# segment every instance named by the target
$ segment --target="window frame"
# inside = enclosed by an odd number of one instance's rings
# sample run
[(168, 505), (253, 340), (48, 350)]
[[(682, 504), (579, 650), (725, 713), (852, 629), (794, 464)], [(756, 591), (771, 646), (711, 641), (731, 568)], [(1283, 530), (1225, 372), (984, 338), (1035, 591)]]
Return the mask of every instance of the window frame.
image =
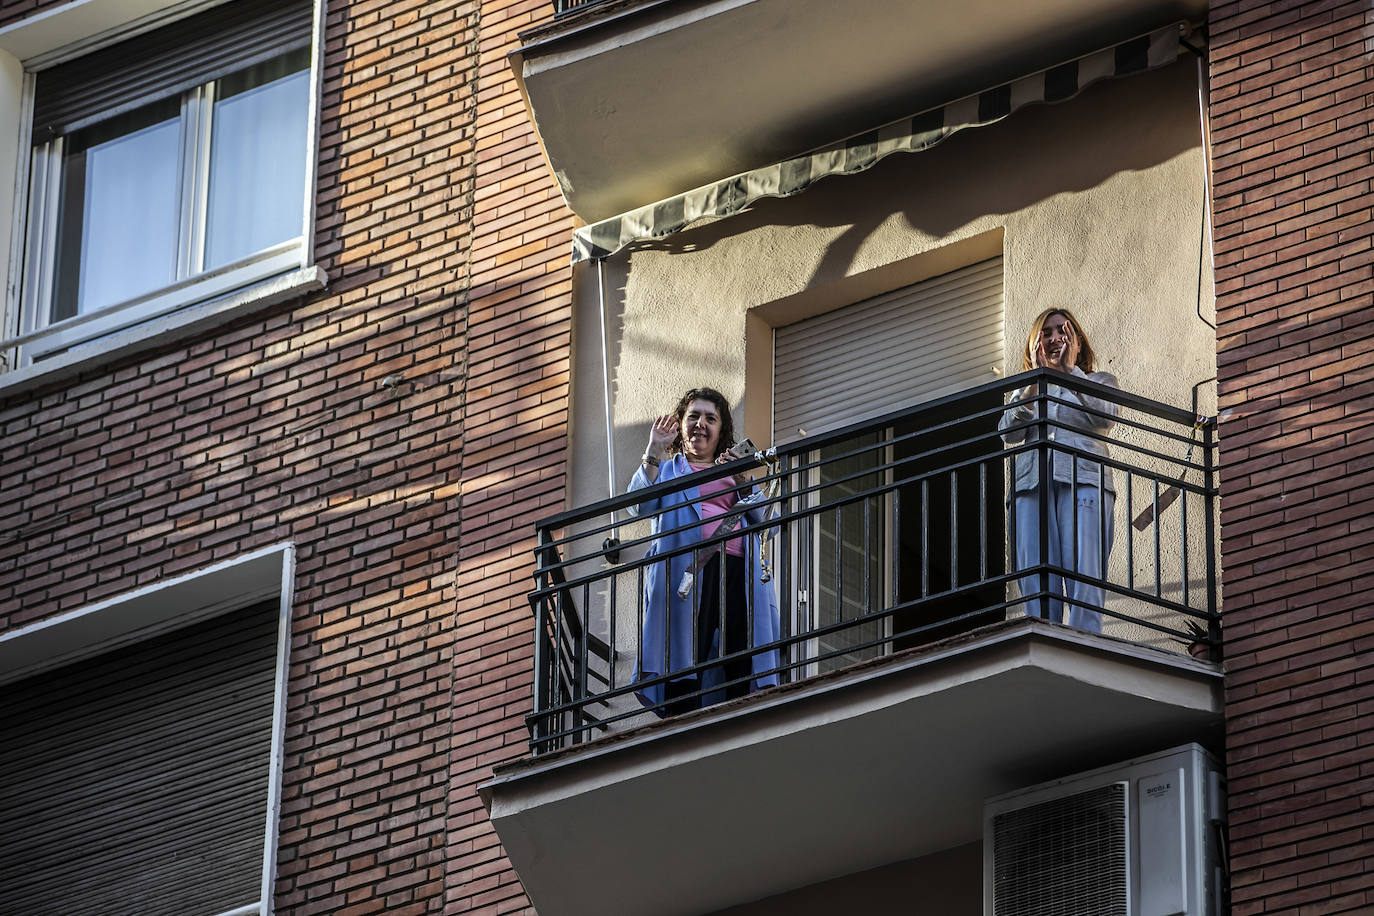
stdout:
[(296, 544), (286, 540), (174, 578), (164, 580), (0, 633), (0, 686), (73, 663), (264, 601), (278, 600), (268, 784), (264, 812), (264, 839), (259, 899), (217, 916), (271, 916), (274, 911), (285, 751), (287, 704), (291, 658), (291, 626), (295, 592)]
[[(922, 268), (913, 276), (910, 272), (889, 274), (877, 288), (858, 286), (864, 275), (834, 286), (828, 301), (807, 303), (801, 310), (760, 310), (759, 316), (768, 318), (748, 332), (765, 345), (755, 365), (752, 389), (766, 388), (769, 443), (784, 443), (853, 424), (866, 423), (911, 403), (886, 403), (857, 398), (874, 406), (837, 419), (828, 417), (801, 427), (779, 428), (778, 397), (793, 394), (778, 379), (779, 335), (853, 307), (856, 325), (879, 327), (871, 313), (891, 297), (898, 297), (904, 309), (914, 305), (947, 309), (949, 303), (967, 301), (965, 293), (931, 295), (941, 284), (960, 275), (959, 285), (971, 284), (969, 273), (986, 269), (997, 260), (998, 313), (988, 345), (1000, 355), (1005, 349), (1005, 246), (999, 229), (913, 259)], [(832, 607), (822, 588), (827, 574), (834, 575), (834, 560), (822, 549), (827, 523), (834, 532), (838, 527), (830, 512), (822, 511), (805, 519), (803, 536), (794, 537), (791, 545), (793, 633), (807, 633), (843, 619), (854, 590), (848, 586)], [(879, 541), (872, 548), (889, 562), (877, 562), (877, 576), (869, 580), (869, 603), (887, 607), (899, 602), (896, 563), (905, 532), (896, 527), (893, 491), (874, 501), (868, 520)], [(797, 670), (801, 677), (815, 676), (861, 660), (889, 655), (898, 650), (893, 638), (898, 617), (889, 614), (863, 635), (887, 641), (859, 652), (837, 645), (827, 645), (827, 637), (813, 637), (799, 644), (807, 664)], [(825, 450), (808, 450), (806, 462), (817, 465), (807, 472), (806, 486), (816, 488), (808, 500), (809, 509), (823, 504)], [(879, 441), (867, 461), (878, 467), (890, 465), (876, 486), (891, 486), (896, 474), (897, 448)], [(865, 622), (839, 632), (841, 641), (871, 625)], [(955, 393), (938, 387), (921, 394), (923, 400)], [(848, 438), (840, 451), (868, 446)], [(827, 660), (818, 660), (823, 652), (843, 650)], [(990, 377), (969, 384), (993, 381), (1000, 371), (994, 367)], [(892, 439), (895, 427), (888, 425), (882, 435)], [(848, 537), (841, 540), (840, 551), (845, 550)], [(981, 308), (991, 300), (977, 299)]]
[[(805, 525), (809, 538), (793, 538), (793, 581), (806, 591), (796, 597), (793, 626), (793, 633), (809, 632), (845, 619), (846, 604), (860, 604), (853, 600), (853, 584), (848, 589), (849, 601), (836, 600), (832, 608), (824, 586), (827, 573), (834, 574), (833, 561), (824, 548), (828, 511), (822, 510), (807, 518)], [(838, 444), (806, 452), (807, 463), (816, 465), (807, 472), (806, 486), (813, 489), (807, 500), (809, 508), (818, 508), (825, 503), (825, 489), (847, 489), (846, 485), (827, 482), (825, 473), (835, 459), (824, 455), (827, 450), (873, 449), (860, 460), (879, 467), (892, 463), (892, 447), (879, 438), (871, 443), (862, 441), (865, 435)], [(812, 637), (806, 645), (806, 657), (812, 660), (801, 672), (802, 677), (818, 676), (851, 664), (889, 655), (892, 651), (888, 643), (862, 650), (827, 644), (828, 637)], [(891, 494), (880, 494), (869, 514), (870, 525), (875, 521), (870, 515), (876, 510), (877, 545), (870, 545), (882, 558), (894, 549), (897, 542), (893, 524)], [(877, 578), (869, 582), (869, 606), (862, 609), (863, 614), (873, 613), (875, 602), (880, 609), (890, 606), (894, 598), (890, 565), (879, 562), (877, 566)], [(877, 635), (886, 641), (892, 637), (892, 616), (879, 618)], [(853, 489), (891, 485), (894, 471), (889, 468), (879, 472), (882, 478), (875, 484), (862, 484)], [(870, 624), (851, 624), (851, 628), (839, 631), (842, 639), (864, 635), (857, 629)], [(840, 653), (822, 661), (819, 655), (833, 651)], [(840, 551), (848, 550), (851, 540), (841, 540)], [(839, 526), (831, 521), (831, 536), (836, 535)], [(889, 426), (881, 435), (891, 438), (892, 430)], [(827, 610), (833, 614), (833, 620), (822, 619)], [(871, 496), (856, 505), (862, 506), (872, 500)], [(865, 562), (872, 563), (871, 557), (864, 557)]]
[[(34, 145), (34, 103), (37, 84), (44, 71), (234, 0), (188, 0), (21, 61), (24, 73), (18, 117), (17, 157), (4, 317), (0, 327), (0, 389), (115, 356), (228, 320), (250, 309), (266, 306), (325, 286), (327, 278), (314, 264), (314, 237), (326, 0), (313, 0), (309, 53), (304, 176), (300, 235), (217, 269), (195, 273), (146, 294), (54, 322), (47, 321), (53, 284), (52, 259), (55, 250), (56, 202), (60, 185), (62, 137)], [(213, 87), (227, 72), (183, 94), (182, 172), (186, 172), (186, 143), (206, 140), (214, 99)], [(183, 205), (181, 215), (198, 219), (200, 242), (204, 235), (204, 211)], [(178, 176), (183, 189), (206, 176), (182, 174)], [(188, 122), (187, 104), (198, 109)], [(42, 200), (46, 207), (35, 211), (32, 203)], [(30, 221), (31, 210), (45, 218)]]

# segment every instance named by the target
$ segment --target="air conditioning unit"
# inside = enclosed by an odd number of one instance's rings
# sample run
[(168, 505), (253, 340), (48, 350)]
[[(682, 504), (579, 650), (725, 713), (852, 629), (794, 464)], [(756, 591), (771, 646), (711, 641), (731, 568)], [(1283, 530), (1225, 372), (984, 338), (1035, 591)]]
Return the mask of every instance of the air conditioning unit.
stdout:
[(986, 799), (984, 806), (984, 916), (1223, 916), (1222, 848), (1225, 802), (1223, 773), (1215, 758), (1195, 743)]

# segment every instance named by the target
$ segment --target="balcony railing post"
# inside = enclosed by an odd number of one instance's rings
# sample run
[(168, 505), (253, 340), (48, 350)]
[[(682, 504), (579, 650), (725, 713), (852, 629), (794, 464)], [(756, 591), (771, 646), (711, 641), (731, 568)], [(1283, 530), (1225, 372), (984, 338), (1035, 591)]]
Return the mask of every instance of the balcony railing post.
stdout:
[[(577, 656), (575, 660), (576, 672), (572, 700), (580, 702), (586, 699), (588, 695), (589, 649), (588, 642), (588, 627), (590, 623), (590, 616), (582, 620), (576, 634), (575, 649)], [(581, 743), (585, 738), (585, 730), (580, 727), (580, 708), (571, 714), (572, 726), (575, 730), (573, 734), (573, 743)], [(591, 582), (583, 585), (583, 608), (587, 610), (591, 609)]]
[(1204, 548), (1207, 584), (1208, 640), (1219, 654), (1221, 642), (1220, 620), (1218, 612), (1218, 572), (1216, 558), (1216, 509), (1217, 505), (1214, 457), (1215, 443), (1215, 419), (1202, 423), (1202, 454), (1204, 466), (1204, 490), (1205, 498), (1204, 513), (1206, 542)]
[[(788, 649), (779, 655), (784, 670), (779, 672), (780, 682), (790, 682), (793, 669), (789, 666), (795, 660), (790, 641), (792, 617), (791, 610), (796, 593), (793, 578), (793, 567), (791, 523), (784, 521), (779, 523), (777, 548), (773, 555), (773, 568), (779, 580), (780, 613), (779, 618), (780, 638), (784, 640)], [(779, 488), (780, 501), (777, 507), (770, 511), (778, 517), (786, 517), (790, 506), (791, 482), (791, 458), (783, 455), (773, 471), (781, 476)]]
[(1050, 572), (1048, 564), (1049, 550), (1049, 530), (1048, 519), (1052, 484), (1050, 458), (1048, 410), (1048, 380), (1043, 374), (1036, 384), (1036, 410), (1038, 445), (1036, 452), (1038, 468), (1038, 485), (1037, 490), (1038, 512), (1037, 524), (1039, 576), (1039, 612), (1036, 616), (1049, 619)]
[[(549, 706), (550, 662), (546, 642), (548, 635), (547, 599), (541, 597), (534, 600), (534, 641), (533, 648), (534, 676), (532, 701), (534, 714), (532, 739), (536, 749), (548, 750), (542, 745), (550, 733), (550, 724), (545, 712)], [(537, 533), (539, 548), (536, 559), (535, 577), (537, 588), (547, 588), (552, 578), (544, 572), (545, 560), (555, 548), (549, 545), (549, 532), (541, 526)]]

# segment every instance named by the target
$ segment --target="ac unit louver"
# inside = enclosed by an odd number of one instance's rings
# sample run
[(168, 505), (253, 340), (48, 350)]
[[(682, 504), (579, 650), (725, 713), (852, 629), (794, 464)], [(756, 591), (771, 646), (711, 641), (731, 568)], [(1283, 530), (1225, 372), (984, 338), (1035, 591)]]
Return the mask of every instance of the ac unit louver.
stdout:
[(1224, 791), (1220, 768), (1213, 757), (1195, 743), (1178, 748), (1034, 786), (986, 800), (984, 807), (984, 911), (987, 916), (1218, 916), (1222, 914), (1219, 829), (1224, 810)]

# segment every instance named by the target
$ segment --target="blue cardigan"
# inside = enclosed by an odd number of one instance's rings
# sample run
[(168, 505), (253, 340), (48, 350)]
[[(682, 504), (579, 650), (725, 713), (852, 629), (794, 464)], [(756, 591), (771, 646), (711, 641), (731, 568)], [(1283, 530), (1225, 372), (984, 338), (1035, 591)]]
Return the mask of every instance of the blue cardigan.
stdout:
[[(693, 557), (689, 550), (668, 560), (646, 566), (642, 634), (633, 678), (635, 682), (692, 666), (692, 613), (695, 594), (679, 599), (676, 588)], [(646, 556), (669, 552), (698, 542), (701, 538), (700, 488), (693, 486), (633, 505), (628, 511), (635, 516), (651, 515), (654, 539)], [(753, 535), (747, 538), (745, 553), (748, 560), (751, 584), (749, 602), (753, 612), (752, 645), (768, 644), (779, 638), (779, 609), (773, 587), (761, 580), (760, 536)], [(663, 462), (656, 484), (692, 474), (691, 467), (680, 453)], [(752, 656), (752, 670), (756, 675), (779, 665), (780, 651), (774, 649)], [(663, 703), (663, 685), (659, 684), (642, 687), (636, 694), (645, 705), (653, 708)], [(653, 485), (642, 467), (637, 470), (627, 492), (633, 492)], [(777, 672), (752, 678), (753, 690), (779, 684)], [(707, 669), (703, 688), (708, 690), (721, 680), (720, 668)], [(762, 508), (749, 511), (749, 520), (756, 523), (762, 520)], [(667, 653), (667, 672), (662, 670)], [(664, 535), (686, 525), (684, 530)]]

